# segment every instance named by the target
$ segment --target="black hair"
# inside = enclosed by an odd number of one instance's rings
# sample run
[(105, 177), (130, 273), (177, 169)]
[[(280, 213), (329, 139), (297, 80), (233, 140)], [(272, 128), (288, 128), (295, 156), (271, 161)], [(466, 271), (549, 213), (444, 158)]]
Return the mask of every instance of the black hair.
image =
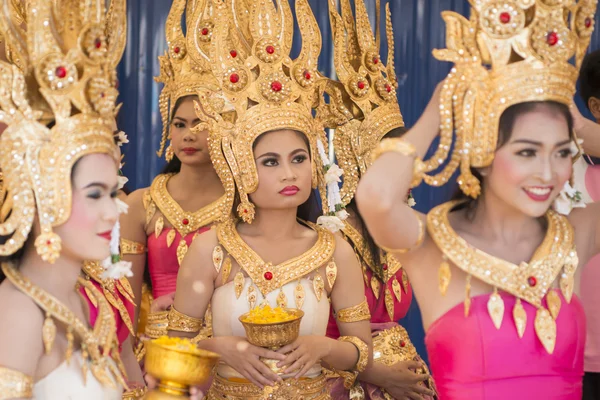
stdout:
[[(161, 174), (179, 173), (181, 169), (181, 162), (175, 154), (172, 158), (166, 165), (161, 172)], [(169, 125), (168, 130), (170, 130), (170, 125), (178, 109), (183, 102), (191, 98), (196, 98), (196, 95), (188, 95), (186, 96), (179, 97), (176, 101), (171, 113), (170, 118), (168, 122)]]
[[(509, 141), (512, 135), (515, 124), (518, 117), (531, 112), (541, 107), (546, 107), (554, 114), (562, 115), (565, 119), (567, 123), (570, 138), (573, 139), (573, 119), (568, 107), (564, 104), (553, 101), (536, 101), (532, 102), (526, 102), (513, 105), (506, 109), (502, 114), (499, 121), (497, 150)], [(473, 217), (478, 204), (478, 200), (464, 194), (458, 187), (451, 200), (458, 200), (464, 202), (456, 209), (461, 209), (466, 208), (468, 219)], [(471, 167), (471, 174), (479, 180), (483, 195), (484, 178), (480, 172), (475, 168)]]
[(589, 98), (594, 97), (600, 99), (600, 50), (597, 50), (586, 55), (584, 59), (580, 70), (579, 81), (579, 92), (589, 110)]
[[(354, 197), (345, 207), (352, 212), (356, 219), (357, 229), (365, 241), (366, 246), (371, 256), (372, 261), (374, 262), (376, 266), (382, 266), (385, 260), (381, 259), (379, 249), (368, 229), (359, 211), (356, 203)], [(393, 129), (384, 136), (384, 138), (397, 138), (403, 136), (408, 130), (404, 127), (400, 127)]]

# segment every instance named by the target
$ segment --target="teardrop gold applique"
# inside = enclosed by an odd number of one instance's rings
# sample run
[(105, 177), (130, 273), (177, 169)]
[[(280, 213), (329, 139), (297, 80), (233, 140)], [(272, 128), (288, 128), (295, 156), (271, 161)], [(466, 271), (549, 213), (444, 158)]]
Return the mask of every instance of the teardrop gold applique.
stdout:
[(470, 308), (472, 303), (470, 294), (471, 290), (471, 275), (467, 275), (465, 289), (464, 311), (465, 318), (466, 317), (468, 317), (470, 312)]
[(183, 238), (179, 243), (177, 250), (177, 257), (179, 265), (180, 267), (182, 263), (184, 258), (187, 253), (188, 247), (186, 242)]
[(334, 261), (332, 261), (327, 265), (326, 270), (326, 275), (329, 286), (332, 290), (337, 277), (337, 266)]
[(394, 304), (393, 297), (390, 290), (388, 289), (384, 290), (385, 293), (384, 298), (386, 310), (390, 319), (390, 321), (394, 321)]
[(174, 241), (176, 236), (176, 231), (175, 229), (171, 229), (168, 233), (166, 239), (167, 247), (169, 247), (170, 248)]
[(236, 298), (238, 300), (242, 292), (244, 286), (245, 280), (243, 273), (240, 271), (235, 275), (234, 282), (234, 287)]
[(517, 298), (513, 310), (513, 318), (517, 331), (519, 338), (522, 338), (524, 334), (526, 329), (527, 319), (527, 315), (520, 298)]
[(84, 290), (86, 294), (87, 298), (92, 304), (96, 309), (98, 306), (95, 296), (91, 292), (86, 286), (84, 289)]
[(71, 325), (69, 325), (67, 329), (66, 335), (67, 341), (67, 347), (65, 355), (65, 360), (68, 366), (69, 365), (73, 354), (74, 344), (74, 338), (73, 329)]
[(554, 290), (550, 289), (546, 296), (546, 300), (548, 308), (549, 311), (554, 320), (556, 320), (559, 314), (561, 307), (561, 300), (559, 296)]
[(494, 288), (494, 292), (490, 296), (487, 304), (488, 312), (496, 328), (500, 329), (502, 322), (505, 309), (504, 302), (498, 292), (497, 288)]
[(409, 283), (408, 276), (405, 270), (403, 268), (402, 271), (402, 286), (405, 293), (408, 293), (409, 287)]
[(379, 281), (375, 275), (374, 274), (371, 278), (371, 288), (376, 299), (379, 299), (381, 286)]
[(575, 268), (571, 273), (570, 269), (565, 266), (561, 275), (560, 281), (559, 285), (562, 293), (566, 300), (568, 304), (570, 304), (572, 297), (574, 289), (574, 274)]
[(285, 294), (281, 288), (280, 287), (280, 291), (277, 297), (276, 302), (277, 300), (277, 305), (282, 308), (287, 308), (287, 298)]
[(56, 335), (56, 331), (57, 329), (52, 318), (51, 318), (50, 314), (46, 314), (46, 317), (43, 324), (42, 331), (42, 336), (45, 352), (45, 354), (49, 354), (53, 347), (54, 342)]
[(81, 347), (82, 351), (82, 360), (83, 358), (82, 366), (82, 370), (83, 382), (85, 386), (87, 382), (88, 365), (89, 361), (88, 360), (89, 354), (87, 350), (87, 346), (86, 345), (82, 343)]
[(222, 285), (226, 284), (228, 280), (231, 273), (232, 266), (232, 262), (229, 256), (224, 261), (222, 269), (223, 270), (222, 275)]
[(535, 328), (537, 336), (548, 353), (552, 354), (554, 350), (556, 342), (556, 336), (557, 330), (556, 323), (547, 309), (543, 308), (539, 308), (536, 314), (535, 323)]
[(155, 235), (155, 238), (158, 238), (162, 232), (164, 227), (164, 220), (162, 216), (160, 216), (155, 223), (155, 227), (154, 231)]
[(444, 296), (446, 295), (448, 287), (450, 282), (451, 276), (451, 270), (448, 261), (444, 259), (440, 266), (438, 270), (438, 281), (440, 293)]
[(400, 284), (396, 278), (395, 276), (392, 281), (392, 289), (396, 298), (399, 303), (402, 301), (402, 292)]
[(305, 297), (305, 291), (303, 286), (299, 280), (294, 290), (295, 304), (297, 309), (302, 309), (304, 303)]
[(247, 299), (249, 306), (250, 310), (254, 309), (254, 308), (256, 304), (257, 297), (255, 289), (253, 285), (250, 285), (247, 291)]
[(223, 255), (223, 250), (221, 246), (217, 245), (213, 250), (212, 257), (213, 264), (218, 274), (220, 271), (223, 263), (224, 253)]
[(320, 274), (316, 274), (313, 280), (313, 287), (317, 301), (321, 302), (320, 301), (322, 297), (324, 289), (324, 283), (323, 279)]

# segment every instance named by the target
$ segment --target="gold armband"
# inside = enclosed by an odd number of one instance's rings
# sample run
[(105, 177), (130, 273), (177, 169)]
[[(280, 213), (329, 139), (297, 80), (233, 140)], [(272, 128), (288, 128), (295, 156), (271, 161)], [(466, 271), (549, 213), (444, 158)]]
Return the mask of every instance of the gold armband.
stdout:
[(196, 318), (191, 317), (179, 312), (172, 306), (168, 314), (168, 330), (174, 331), (195, 333), (200, 331), (203, 323), (202, 319)]
[(145, 333), (149, 338), (155, 339), (162, 336), (167, 335), (168, 319), (168, 311), (159, 311), (159, 312), (148, 313), (146, 325)]
[(120, 247), (121, 255), (138, 255), (146, 253), (146, 247), (144, 244), (136, 242), (121, 238), (120, 241)]
[(395, 253), (404, 254), (409, 252), (421, 246), (424, 240), (425, 236), (425, 227), (423, 222), (420, 216), (414, 209), (413, 211), (417, 218), (419, 227), (419, 231), (417, 240), (413, 246), (407, 249), (394, 249), (390, 248), (377, 244), (381, 249), (388, 253)]
[(33, 378), (21, 372), (11, 369), (3, 367), (0, 367), (0, 400), (19, 398), (33, 398)]
[(122, 397), (122, 400), (135, 400), (142, 399), (145, 395), (147, 392), (147, 388), (145, 387), (140, 387), (124, 392), (124, 393)]
[(336, 319), (341, 322), (348, 323), (356, 322), (360, 321), (369, 320), (370, 322), (371, 316), (366, 298), (362, 302), (357, 305), (337, 311), (336, 315)]
[(422, 160), (418, 156), (415, 146), (401, 138), (390, 138), (388, 139), (383, 139), (373, 151), (371, 157), (373, 162), (384, 153), (393, 152), (400, 154), (404, 156), (414, 158), (413, 171), (413, 175), (411, 183), (411, 188), (418, 186), (422, 182), (425, 166)]

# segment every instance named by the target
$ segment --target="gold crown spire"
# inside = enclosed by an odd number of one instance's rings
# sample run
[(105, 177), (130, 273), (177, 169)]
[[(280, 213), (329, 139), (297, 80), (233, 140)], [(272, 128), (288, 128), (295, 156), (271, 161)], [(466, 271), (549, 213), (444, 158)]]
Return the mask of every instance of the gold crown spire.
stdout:
[(54, 262), (59, 255), (61, 244), (60, 237), (51, 231), (53, 227), (63, 224), (69, 217), (71, 210), (71, 168), (78, 159), (90, 153), (106, 153), (118, 160), (112, 129), (117, 95), (115, 67), (123, 54), (126, 24), (125, 0), (112, 0), (107, 13), (104, 0), (81, 2), (77, 0), (48, 1), (32, 0), (27, 3), (24, 24), (17, 26), (9, 0), (3, 0), (0, 12), (0, 28), (13, 57), (17, 54), (20, 62), (13, 64), (0, 60), (0, 120), (9, 126), (0, 137), (0, 163), (11, 208), (9, 217), (0, 226), (0, 235), (11, 237), (0, 248), (0, 255), (11, 255), (23, 246), (31, 230), (36, 213), (41, 227), (41, 234), (35, 241), (36, 250), (45, 261)]
[(454, 67), (444, 82), (441, 94), (441, 139), (437, 152), (423, 165), (426, 172), (435, 171), (448, 157), (454, 130), (456, 134), (456, 142), (448, 164), (439, 174), (424, 174), (424, 179), (429, 185), (440, 186), (447, 182), (460, 165), (459, 185), (465, 194), (477, 198), (481, 190), (479, 181), (471, 174), (470, 167), (485, 167), (491, 164), (497, 144), (499, 119), (505, 109), (515, 104), (534, 101), (554, 101), (568, 105), (572, 103), (580, 64), (589, 44), (593, 30), (597, 0), (469, 0), (472, 6), (470, 20), (452, 11), (441, 14), (446, 22), (446, 49), (433, 51), (437, 59), (454, 62)]
[[(195, 95), (204, 88), (218, 90), (218, 84), (212, 73), (210, 58), (210, 44), (215, 30), (213, 0), (174, 0), (167, 19), (165, 29), (168, 49), (164, 56), (159, 56), (160, 74), (154, 81), (164, 83), (159, 99), (159, 105), (163, 126), (160, 148), (157, 154), (160, 158), (164, 150), (169, 134), (169, 124), (172, 112), (176, 102), (179, 98), (190, 95)], [(182, 23), (184, 12), (187, 32), (183, 33)]]
[(388, 47), (387, 66), (381, 61), (379, 24), (380, 12), (380, 0), (376, 1), (377, 24), (375, 38), (365, 4), (363, 0), (355, 0), (355, 15), (353, 15), (349, 0), (341, 0), (341, 14), (337, 12), (336, 0), (330, 0), (329, 4), (334, 46), (334, 64), (339, 82), (329, 81), (326, 89), (330, 96), (330, 104), (320, 112), (328, 126), (336, 129), (334, 137), (334, 146), (339, 165), (344, 171), (344, 182), (340, 192), (344, 206), (353, 198), (360, 176), (365, 173), (371, 162), (371, 154), (383, 137), (394, 128), (403, 127), (404, 123), (397, 100), (396, 91), (398, 84), (394, 69), (394, 42), (389, 3), (386, 7), (386, 32)]
[(290, 58), (293, 36), (293, 17), (288, 0), (255, 0), (246, 4), (245, 0), (215, 0), (217, 15), (211, 53), (213, 72), (220, 85), (224, 101), (207, 92), (200, 97), (197, 113), (204, 122), (197, 129), (208, 129), (210, 133), (211, 158), (227, 192), (233, 195), (237, 190), (240, 200), (237, 213), (248, 223), (254, 219), (254, 207), (247, 197), (258, 188), (258, 178), (253, 153), (253, 144), (257, 137), (266, 132), (281, 129), (291, 129), (304, 133), (309, 140), (313, 166), (313, 187), (317, 185), (320, 168), (317, 139), (325, 136), (322, 125), (312, 117), (312, 109), (318, 102), (319, 93), (317, 83), (321, 76), (317, 70), (317, 62), (321, 47), (321, 37), (317, 22), (306, 0), (296, 0), (295, 10), (302, 39), (302, 48), (297, 59)]

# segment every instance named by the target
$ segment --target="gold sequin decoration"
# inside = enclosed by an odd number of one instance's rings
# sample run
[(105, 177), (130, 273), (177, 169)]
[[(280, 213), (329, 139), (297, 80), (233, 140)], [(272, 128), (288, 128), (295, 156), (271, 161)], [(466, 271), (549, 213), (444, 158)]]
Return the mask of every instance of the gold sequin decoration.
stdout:
[(334, 261), (332, 261), (327, 265), (326, 269), (326, 273), (327, 281), (329, 285), (329, 286), (332, 290), (337, 277), (337, 266)]
[(175, 229), (171, 229), (168, 233), (166, 239), (167, 247), (171, 247), (175, 239), (176, 235), (176, 231)]
[(178, 263), (181, 267), (181, 265), (186, 254), (187, 254), (188, 248), (187, 242), (183, 238), (179, 243), (177, 250), (177, 257)]
[(299, 280), (294, 291), (295, 304), (297, 309), (302, 309), (304, 303), (305, 297), (305, 291), (303, 286), (301, 282)]
[(67, 329), (66, 335), (67, 341), (67, 349), (65, 353), (65, 360), (67, 364), (68, 365), (69, 365), (73, 354), (74, 344), (74, 337), (73, 330), (72, 326), (68, 326)]
[(245, 280), (243, 273), (240, 271), (235, 275), (234, 282), (234, 288), (236, 296), (236, 299), (240, 299), (239, 298), (242, 292), (244, 286)]
[(320, 274), (316, 274), (316, 275), (313, 280), (313, 287), (317, 301), (321, 302), (320, 301), (322, 297), (324, 290), (324, 282)]
[(391, 321), (394, 321), (394, 304), (393, 297), (390, 291), (390, 290), (387, 289), (383, 291), (385, 292), (384, 298), (386, 310)]
[(228, 280), (231, 273), (232, 266), (232, 262), (230, 257), (227, 257), (224, 261), (222, 269), (222, 285), (226, 284)]
[(281, 288), (277, 297), (277, 305), (282, 308), (287, 308), (287, 298), (285, 294)]
[(380, 293), (380, 283), (376, 276), (372, 276), (371, 279), (371, 288), (376, 299), (379, 299)]
[(450, 282), (451, 276), (451, 270), (448, 261), (444, 258), (438, 270), (438, 278), (439, 290), (442, 296), (445, 296)]
[(505, 309), (504, 302), (498, 292), (497, 288), (494, 288), (494, 292), (490, 296), (487, 305), (488, 312), (496, 328), (500, 329), (502, 322)]
[(224, 253), (223, 255), (223, 250), (221, 246), (217, 245), (213, 250), (212, 257), (213, 264), (218, 274), (220, 271), (223, 263)]
[(519, 338), (523, 337), (526, 327), (527, 319), (527, 315), (525, 310), (520, 299), (518, 297), (513, 308), (513, 318), (517, 331)]
[(557, 330), (556, 323), (552, 317), (547, 309), (543, 308), (539, 308), (536, 314), (535, 322), (534, 324), (536, 333), (542, 344), (548, 353), (551, 354), (553, 353), (555, 347)]
[(256, 305), (257, 297), (256, 291), (253, 285), (248, 286), (247, 295), (247, 299), (249, 306), (250, 310), (254, 309), (255, 305)]
[(398, 302), (401, 302), (402, 298), (402, 292), (400, 284), (396, 278), (395, 276), (392, 280), (392, 289), (396, 298)]
[(50, 314), (46, 314), (46, 317), (43, 324), (42, 331), (42, 338), (44, 346), (45, 354), (49, 354), (52, 350), (56, 335), (56, 326), (51, 318)]
[(561, 300), (557, 293), (553, 290), (550, 290), (546, 296), (546, 300), (548, 308), (548, 309), (554, 320), (556, 320), (558, 316), (559, 312), (561, 308)]
[(409, 286), (409, 282), (407, 274), (405, 270), (403, 268), (402, 271), (402, 285), (405, 293), (408, 293)]
[(164, 227), (164, 220), (162, 216), (159, 216), (159, 217), (155, 223), (155, 230), (154, 228), (155, 237), (158, 238), (162, 232)]

